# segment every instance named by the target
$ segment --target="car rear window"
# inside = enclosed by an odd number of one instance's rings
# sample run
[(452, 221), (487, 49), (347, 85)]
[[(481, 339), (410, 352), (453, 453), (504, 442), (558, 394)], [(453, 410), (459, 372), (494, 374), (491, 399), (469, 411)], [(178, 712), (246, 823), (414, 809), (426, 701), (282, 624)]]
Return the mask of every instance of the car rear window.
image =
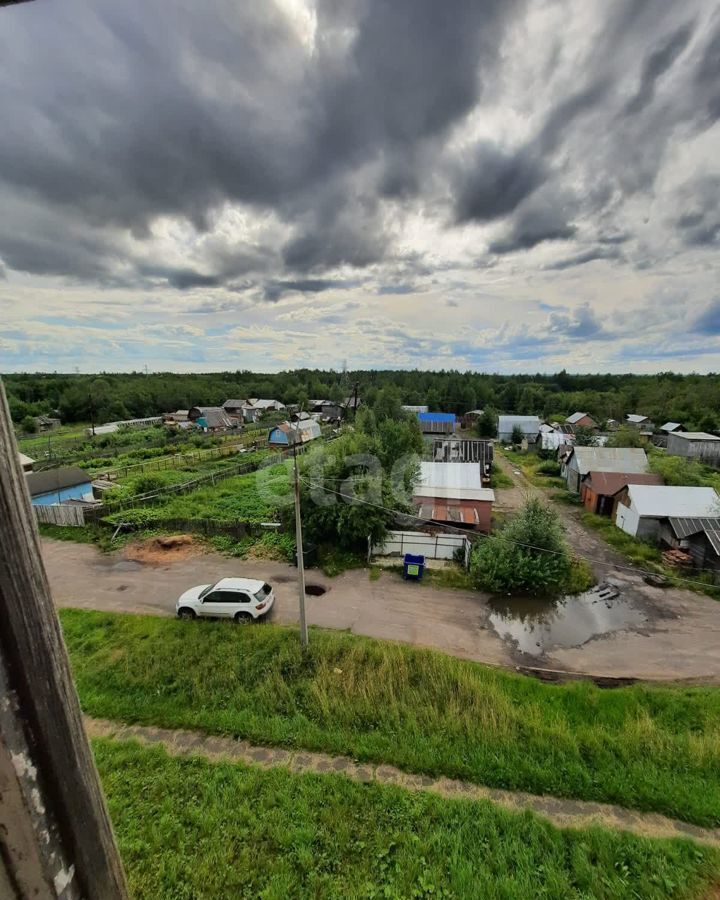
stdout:
[(256, 600), (261, 601), (267, 597), (270, 593), (272, 589), (269, 584), (265, 583), (260, 590), (255, 593)]

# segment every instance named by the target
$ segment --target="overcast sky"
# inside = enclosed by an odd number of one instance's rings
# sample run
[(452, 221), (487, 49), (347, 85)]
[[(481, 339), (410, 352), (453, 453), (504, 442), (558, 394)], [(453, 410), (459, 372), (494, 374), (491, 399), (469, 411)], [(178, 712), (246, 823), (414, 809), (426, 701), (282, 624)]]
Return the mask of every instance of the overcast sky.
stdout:
[(715, 0), (285, 0), (244, 3), (234, 0), (36, 0), (0, 9), (0, 370), (179, 370), (402, 367), (478, 369), (492, 371), (720, 371), (720, 8)]

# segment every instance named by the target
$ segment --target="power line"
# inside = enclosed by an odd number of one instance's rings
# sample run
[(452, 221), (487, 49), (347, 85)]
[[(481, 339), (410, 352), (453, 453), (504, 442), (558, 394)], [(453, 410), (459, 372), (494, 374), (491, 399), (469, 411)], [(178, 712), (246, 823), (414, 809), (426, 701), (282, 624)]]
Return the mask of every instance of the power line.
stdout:
[[(413, 519), (417, 523), (432, 525), (437, 525), (436, 521), (424, 518), (379, 504), (354, 495), (350, 495), (328, 488), (324, 485), (301, 478), (303, 482), (309, 486), (320, 489), (325, 492), (374, 507), (394, 515)], [(636, 574), (658, 576), (657, 572), (634, 567), (611, 563), (591, 556), (582, 557), (603, 567), (621, 570)], [(554, 555), (562, 555), (562, 551), (557, 551), (508, 538), (499, 531), (496, 536), (507, 542), (520, 547)], [(695, 584), (705, 588), (713, 586), (700, 581), (679, 576), (675, 576), (679, 580), (687, 584)], [(443, 528), (458, 532), (467, 538), (470, 532), (457, 526), (443, 523)], [(487, 539), (490, 535), (483, 535), (473, 532), (471, 536), (479, 540)], [(699, 571), (714, 574), (710, 569), (700, 569)]]

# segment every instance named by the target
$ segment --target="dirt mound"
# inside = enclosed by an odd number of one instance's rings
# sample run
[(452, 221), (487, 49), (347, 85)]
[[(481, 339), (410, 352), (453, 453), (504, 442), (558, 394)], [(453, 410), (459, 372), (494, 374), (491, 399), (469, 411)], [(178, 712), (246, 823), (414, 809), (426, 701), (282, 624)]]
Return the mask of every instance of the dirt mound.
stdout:
[(183, 560), (204, 552), (203, 548), (193, 535), (185, 534), (162, 536), (132, 543), (127, 546), (125, 553), (127, 559), (145, 563), (162, 563)]

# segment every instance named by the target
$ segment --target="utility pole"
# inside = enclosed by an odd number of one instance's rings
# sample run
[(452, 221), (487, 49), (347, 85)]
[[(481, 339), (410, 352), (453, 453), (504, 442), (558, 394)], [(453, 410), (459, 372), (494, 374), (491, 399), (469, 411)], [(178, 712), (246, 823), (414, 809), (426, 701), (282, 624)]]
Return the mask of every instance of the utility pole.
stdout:
[(89, 394), (89, 408), (91, 420), (91, 433), (94, 438), (95, 435), (95, 413), (94, 402), (91, 394)]
[(307, 649), (308, 643), (308, 634), (305, 607), (304, 549), (302, 531), (300, 492), (300, 483), (297, 456), (297, 442), (299, 435), (299, 430), (296, 425), (294, 429), (293, 442), (294, 478), (295, 519), (296, 533), (296, 552), (298, 571), (299, 608), (300, 624), (300, 638), (303, 651)]
[(356, 381), (354, 385), (354, 404), (353, 411), (354, 417), (357, 413), (358, 399), (358, 393), (359, 383)]

